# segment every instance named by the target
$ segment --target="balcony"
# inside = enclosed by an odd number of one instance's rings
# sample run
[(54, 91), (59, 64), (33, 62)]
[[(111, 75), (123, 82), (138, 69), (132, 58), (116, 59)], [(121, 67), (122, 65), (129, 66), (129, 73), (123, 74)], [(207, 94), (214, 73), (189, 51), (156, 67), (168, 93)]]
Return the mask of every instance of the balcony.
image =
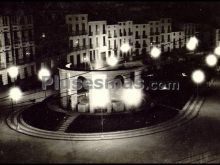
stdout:
[(15, 44), (19, 44), (20, 42), (20, 40), (18, 39), (14, 39), (13, 43)]
[(142, 46), (139, 44), (135, 44), (135, 48), (140, 48)]
[(147, 35), (144, 35), (141, 37), (146, 38), (147, 38)]
[(5, 69), (6, 69), (6, 67), (5, 63), (0, 63), (0, 70)]
[(11, 45), (9, 40), (5, 40), (5, 46), (10, 46)]
[(89, 36), (93, 36), (93, 32), (90, 31), (89, 34)]
[(34, 62), (33, 61), (33, 59), (31, 57), (29, 58), (17, 59), (16, 62), (16, 64), (21, 65), (28, 63)]
[(71, 36), (78, 36), (83, 35), (87, 35), (87, 32), (85, 31), (73, 31), (69, 33)]
[(147, 44), (143, 44), (143, 47), (147, 47)]
[(100, 31), (96, 31), (95, 34), (98, 35), (100, 34)]
[(155, 33), (154, 32), (150, 32), (150, 35), (154, 35)]
[(128, 35), (131, 36), (134, 34), (131, 32), (129, 32)]
[(112, 36), (110, 35), (108, 35), (108, 38), (112, 38)]
[(138, 37), (136, 34), (135, 39), (140, 39), (140, 38), (139, 34)]
[(26, 38), (22, 38), (22, 43), (28, 42), (28, 39)]
[(160, 33), (159, 32), (155, 32), (155, 35), (160, 35)]
[(90, 49), (93, 49), (93, 45), (91, 43), (89, 46)]
[(114, 34), (114, 38), (117, 38), (117, 34)]
[(70, 48), (70, 51), (76, 52), (74, 51), (80, 51), (85, 50), (90, 48), (89, 45), (85, 45), (83, 46), (78, 46)]

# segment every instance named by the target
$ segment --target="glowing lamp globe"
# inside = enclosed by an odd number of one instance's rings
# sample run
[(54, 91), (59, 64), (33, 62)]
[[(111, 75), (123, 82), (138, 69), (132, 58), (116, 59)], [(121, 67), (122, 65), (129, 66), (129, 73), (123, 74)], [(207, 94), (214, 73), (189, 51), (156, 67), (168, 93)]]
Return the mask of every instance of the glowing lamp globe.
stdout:
[(204, 82), (205, 80), (205, 75), (203, 71), (201, 70), (195, 70), (192, 74), (192, 78), (193, 82), (197, 83), (195, 84), (200, 84)]
[(142, 90), (134, 87), (130, 88), (127, 88), (129, 89), (123, 88), (122, 91), (121, 100), (124, 102), (127, 107), (137, 107), (141, 104), (143, 96)]
[(49, 80), (49, 79), (51, 75), (49, 70), (45, 68), (41, 68), (38, 74), (38, 78), (42, 81), (46, 81)]
[(219, 46), (215, 48), (214, 53), (218, 56), (220, 56), (220, 46)]
[(107, 59), (107, 64), (111, 66), (115, 66), (118, 62), (118, 59), (113, 55), (112, 55), (108, 58)]
[(161, 53), (161, 50), (159, 48), (155, 47), (153, 47), (150, 52), (151, 57), (155, 59), (159, 58)]
[(128, 43), (126, 43), (124, 44), (120, 47), (120, 50), (123, 52), (128, 52), (130, 48), (130, 47)]
[(198, 45), (198, 39), (195, 37), (190, 37), (190, 38), (186, 45), (187, 49), (191, 51), (195, 50)]
[(13, 101), (17, 101), (21, 99), (22, 95), (22, 93), (20, 89), (21, 88), (16, 87), (12, 87), (14, 88), (11, 88), (9, 92), (9, 96)]
[(18, 67), (14, 66), (13, 66), (9, 68), (8, 71), (10, 77), (12, 78), (16, 78), (18, 75)]
[(216, 56), (212, 54), (209, 55), (205, 57), (207, 58), (205, 60), (207, 65), (211, 67), (213, 67), (217, 64), (217, 60), (218, 61)]

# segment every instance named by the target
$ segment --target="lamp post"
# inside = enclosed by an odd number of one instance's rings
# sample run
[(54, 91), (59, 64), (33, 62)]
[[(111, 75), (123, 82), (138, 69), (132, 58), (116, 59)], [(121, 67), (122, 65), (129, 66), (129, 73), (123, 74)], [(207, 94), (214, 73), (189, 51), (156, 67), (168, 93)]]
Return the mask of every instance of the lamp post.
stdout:
[[(39, 72), (38, 71), (38, 76), (39, 80), (43, 83), (45, 83), (50, 79), (51, 75), (50, 71), (46, 68), (41, 68)], [(46, 88), (45, 90), (45, 99), (46, 97)]]
[(12, 111), (14, 107), (13, 106), (13, 101), (17, 102), (18, 101), (20, 100), (22, 96), (22, 92), (21, 92), (20, 88), (16, 87), (14, 87), (10, 89), (9, 94), (10, 99), (11, 97)]
[[(16, 87), (14, 87), (10, 89), (9, 94), (9, 95), (11, 102), (12, 111), (14, 111), (14, 108), (13, 101), (15, 101), (15, 103), (20, 100), (22, 96), (22, 92), (21, 92), (20, 88)], [(18, 130), (18, 122), (17, 124), (16, 127), (17, 125), (16, 129)]]
[(122, 44), (120, 48), (121, 52), (125, 53), (129, 53), (128, 52), (131, 48), (129, 44), (127, 43), (123, 43), (125, 44)]
[(12, 67), (8, 68), (8, 72), (11, 79), (13, 79), (13, 82), (15, 86), (15, 81), (18, 75), (18, 67), (16, 66), (10, 66)]

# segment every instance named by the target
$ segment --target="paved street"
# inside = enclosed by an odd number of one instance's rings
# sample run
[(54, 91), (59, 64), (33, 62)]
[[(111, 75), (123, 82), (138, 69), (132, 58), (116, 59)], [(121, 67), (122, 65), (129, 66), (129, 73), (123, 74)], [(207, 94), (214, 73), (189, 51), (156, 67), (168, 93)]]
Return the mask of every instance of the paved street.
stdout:
[(219, 108), (220, 104), (219, 100), (220, 94), (220, 79), (215, 81), (215, 83), (211, 90), (216, 91), (207, 97), (200, 111), (199, 116), (187, 125), (174, 129), (168, 131), (140, 137), (114, 140), (92, 141), (62, 141), (42, 139), (21, 134), (10, 129), (3, 123), (0, 128), (0, 162), (15, 162), (19, 163), (36, 162), (52, 162), (56, 163), (83, 162), (109, 162), (107, 163), (119, 162), (123, 163), (130, 162), (130, 163), (137, 162), (139, 163), (144, 162), (193, 162), (191, 161), (200, 162), (207, 162), (211, 161), (216, 162), (220, 162), (220, 153), (217, 152), (220, 150), (219, 140), (220, 142), (220, 129), (219, 124), (220, 112)]

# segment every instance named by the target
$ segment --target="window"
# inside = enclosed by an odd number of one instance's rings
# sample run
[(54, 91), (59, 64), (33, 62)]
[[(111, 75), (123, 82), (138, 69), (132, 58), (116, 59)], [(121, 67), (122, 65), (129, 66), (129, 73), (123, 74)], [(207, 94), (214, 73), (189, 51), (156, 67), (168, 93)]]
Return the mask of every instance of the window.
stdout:
[(153, 32), (153, 28), (151, 26), (150, 31), (151, 35)]
[(98, 37), (96, 37), (96, 47), (100, 46), (99, 45), (98, 41)]
[(85, 17), (82, 17), (82, 20), (85, 20)]
[(3, 26), (7, 26), (8, 24), (8, 17), (7, 16), (3, 16)]
[(105, 24), (103, 24), (103, 34), (106, 34)]
[(150, 41), (152, 44), (153, 40), (153, 37), (150, 37)]
[(103, 36), (103, 46), (106, 46), (106, 43), (105, 36)]
[(169, 43), (170, 41), (170, 35), (166, 36), (168, 37), (167, 40)]
[(79, 24), (76, 24), (76, 32), (79, 32)]
[(164, 42), (164, 35), (162, 35), (161, 38), (161, 42)]
[(87, 46), (86, 45), (86, 40), (87, 39), (83, 38), (83, 47)]
[(82, 31), (85, 32), (85, 23), (82, 23)]
[(74, 18), (77, 20), (75, 21), (78, 21), (78, 17)]
[(92, 61), (92, 51), (90, 51), (90, 61)]

